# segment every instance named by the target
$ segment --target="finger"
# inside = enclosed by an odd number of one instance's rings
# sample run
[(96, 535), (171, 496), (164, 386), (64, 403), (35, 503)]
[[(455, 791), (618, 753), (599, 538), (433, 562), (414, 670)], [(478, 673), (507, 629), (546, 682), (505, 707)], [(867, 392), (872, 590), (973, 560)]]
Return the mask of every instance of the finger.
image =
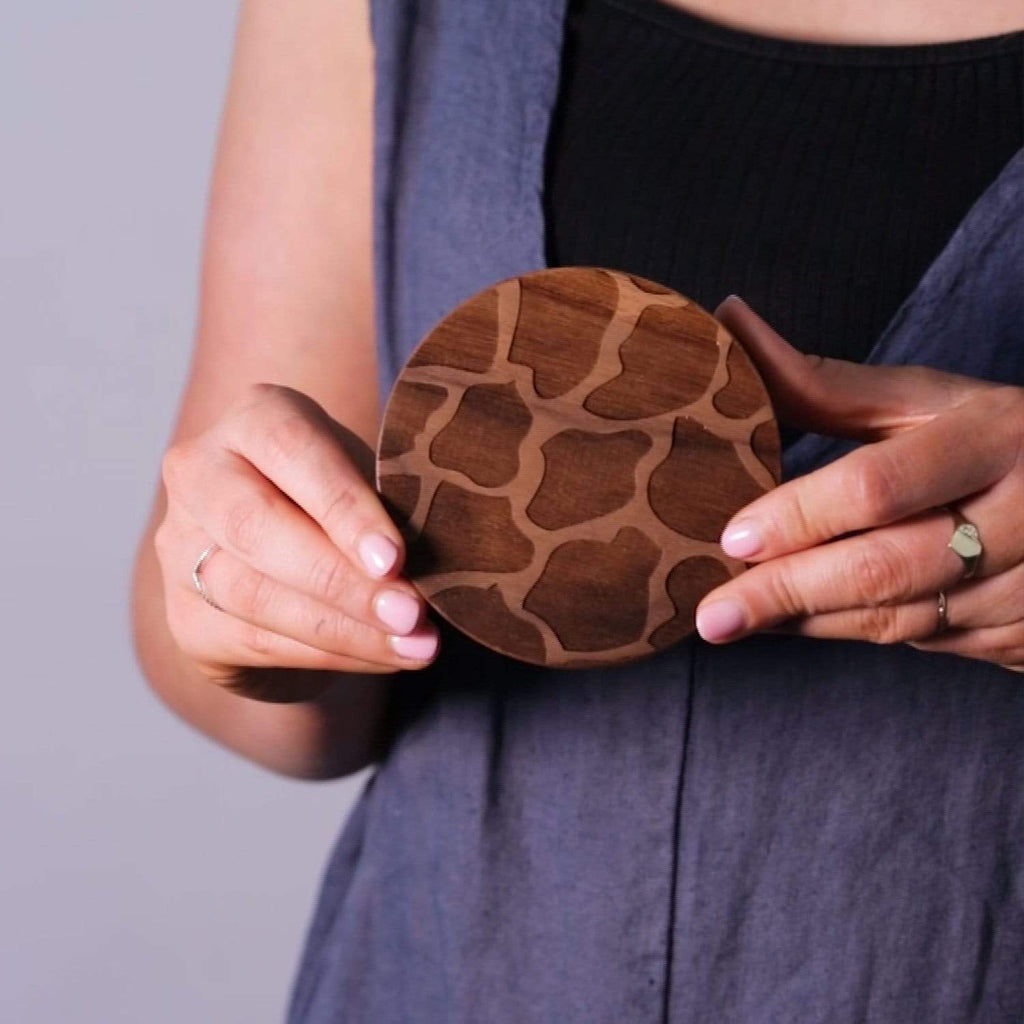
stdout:
[[(845, 534), (887, 524), (1001, 484), (999, 499), (1011, 509), (1024, 501), (1024, 476), (1014, 467), (1021, 440), (1014, 416), (1002, 416), (1003, 407), (1020, 398), (1008, 391), (988, 393), (983, 401), (976, 397), (910, 432), (859, 449), (825, 467), (781, 485), (739, 511), (722, 532), (722, 546), (728, 555), (750, 561), (761, 561), (806, 548)], [(983, 438), (983, 443), (964, 441)]]
[[(367, 453), (347, 452), (340, 442), (342, 430), (313, 399), (288, 387), (261, 385), (240, 415), (225, 420), (225, 443), (250, 463), (317, 522), (336, 547), (376, 578), (398, 572), (404, 551), (403, 539), (371, 486), (356, 467), (353, 457)], [(354, 435), (344, 431), (349, 446), (367, 447)]]
[[(778, 624), (785, 620), (844, 610), (905, 603), (951, 588), (964, 577), (964, 562), (947, 546), (951, 531), (951, 517), (944, 511), (906, 520), (876, 530), (777, 558), (755, 566), (705, 596), (697, 612), (697, 628), (703, 638), (712, 642), (731, 640)], [(1015, 536), (1012, 517), (991, 520), (992, 550), (987, 549), (978, 571), (987, 578), (1022, 561), (1021, 540)]]
[[(402, 621), (399, 633), (389, 633), (354, 620), (338, 610), (291, 589), (256, 571), (227, 551), (216, 551), (202, 567), (202, 579), (208, 595), (223, 613), (274, 635), (294, 640), (309, 648), (379, 666), (396, 668), (408, 661), (429, 662), (436, 654), (439, 636), (436, 626), (418, 616), (410, 621)], [(377, 597), (381, 619), (395, 613), (392, 601), (404, 602), (406, 596), (402, 591), (384, 590)], [(183, 583), (184, 597), (199, 597), (190, 581)]]
[[(199, 664), (211, 665), (213, 672), (225, 665), (241, 668), (282, 668), (351, 673), (384, 674), (403, 669), (422, 667), (428, 662), (404, 661), (400, 664), (384, 664), (329, 652), (245, 622), (211, 608), (198, 598), (196, 602), (173, 602), (168, 604), (168, 619), (173, 635), (186, 654)], [(220, 616), (214, 624), (212, 616)]]
[(716, 318), (737, 338), (750, 356), (765, 381), (778, 416), (789, 424), (819, 433), (870, 440), (881, 439), (924, 422), (995, 385), (922, 367), (879, 367), (804, 354), (791, 346), (738, 296), (729, 296), (715, 311)]
[[(937, 593), (904, 604), (865, 607), (810, 616), (779, 624), (773, 631), (829, 639), (853, 639), (885, 644), (929, 640), (935, 636), (941, 627)], [(958, 631), (986, 629), (1024, 622), (1024, 564), (1019, 566), (991, 578), (962, 584), (946, 592), (948, 627)]]
[[(168, 482), (189, 514), (209, 538), (260, 573), (370, 626), (394, 624), (380, 619), (378, 598), (383, 590), (406, 595), (404, 616), (412, 616), (411, 607), (422, 610), (422, 599), (406, 580), (390, 579), (386, 583), (373, 579), (355, 566), (314, 521), (250, 463), (231, 451), (206, 446), (193, 451), (164, 471), (171, 476)], [(217, 486), (209, 486), (209, 480), (217, 480)], [(397, 608), (396, 598), (390, 607)]]
[(1024, 671), (1024, 623), (1019, 622), (1010, 625), (974, 630), (952, 630), (939, 636), (910, 644), (917, 649), (937, 653), (951, 653), (991, 662), (1014, 671)]

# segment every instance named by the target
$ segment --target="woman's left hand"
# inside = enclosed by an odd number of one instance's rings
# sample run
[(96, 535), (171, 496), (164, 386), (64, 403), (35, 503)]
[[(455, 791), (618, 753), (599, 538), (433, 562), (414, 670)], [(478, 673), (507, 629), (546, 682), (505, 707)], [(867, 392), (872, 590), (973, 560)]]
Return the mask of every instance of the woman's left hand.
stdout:
[[(818, 470), (782, 485), (737, 512), (722, 534), (722, 549), (754, 566), (705, 597), (697, 612), (698, 631), (709, 642), (724, 642), (765, 630), (884, 643), (908, 642), (921, 649), (956, 653), (1024, 672), (1024, 388), (998, 385), (920, 367), (880, 367), (806, 356), (791, 347), (742, 301), (730, 296), (715, 314), (743, 344), (763, 376), (780, 419), (805, 430), (873, 442)], [(948, 546), (958, 522), (948, 505), (978, 529), (984, 550), (969, 581), (966, 561)], [(945, 595), (948, 630), (941, 619), (939, 592)]]

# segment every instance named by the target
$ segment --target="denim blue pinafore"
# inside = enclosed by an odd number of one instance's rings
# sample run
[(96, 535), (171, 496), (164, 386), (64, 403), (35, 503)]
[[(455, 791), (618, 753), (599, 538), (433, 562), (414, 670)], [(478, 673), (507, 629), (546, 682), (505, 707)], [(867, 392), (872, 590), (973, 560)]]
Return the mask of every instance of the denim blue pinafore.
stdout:
[[(292, 994), (289, 1024), (523, 1024), (537, 1022), (736, 1024), (953, 1024), (1024, 1021), (1024, 682), (1019, 675), (981, 662), (896, 647), (764, 635), (715, 649), (695, 639), (645, 661), (615, 669), (556, 671), (510, 662), (444, 628), (442, 657), (430, 672), (397, 679), (395, 741), (349, 819), (331, 856)], [(543, 155), (557, 85), (566, 0), (372, 0), (377, 75), (375, 181), (377, 321), (384, 393), (419, 339), (450, 308), (496, 280), (544, 266)], [(874, 346), (872, 364), (917, 364), (1024, 385), (1024, 150), (982, 196)], [(803, 473), (839, 455), (841, 444), (806, 435), (784, 453), (787, 476)]]

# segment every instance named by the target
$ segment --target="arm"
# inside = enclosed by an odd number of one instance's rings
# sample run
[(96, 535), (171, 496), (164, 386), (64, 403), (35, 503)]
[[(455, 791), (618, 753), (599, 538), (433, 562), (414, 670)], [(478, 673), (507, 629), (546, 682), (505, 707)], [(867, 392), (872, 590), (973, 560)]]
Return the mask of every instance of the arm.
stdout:
[[(331, 416), (371, 446), (378, 430), (377, 372), (374, 343), (371, 221), (372, 113), (372, 53), (366, 0), (295, 0), (287, 4), (248, 0), (243, 7), (212, 186), (203, 265), (201, 309), (195, 351), (171, 446), (181, 446), (200, 436), (259, 382), (286, 385), (312, 398)], [(181, 648), (169, 629), (163, 577), (153, 539), (167, 511), (167, 491), (161, 483), (138, 551), (133, 594), (134, 633), (139, 660), (155, 692), (181, 717), (212, 738), (253, 761), (289, 776), (323, 778), (354, 771), (374, 758), (387, 692), (386, 675), (275, 670), (277, 686), (308, 698), (287, 704), (256, 700), (215, 684)]]

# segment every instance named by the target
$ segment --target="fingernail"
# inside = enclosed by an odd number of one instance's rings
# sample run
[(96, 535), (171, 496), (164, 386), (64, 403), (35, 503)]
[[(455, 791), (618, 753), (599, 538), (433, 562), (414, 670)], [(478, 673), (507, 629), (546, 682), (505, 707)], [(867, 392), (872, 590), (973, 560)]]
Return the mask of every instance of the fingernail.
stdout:
[(409, 633), (414, 629), (420, 618), (420, 606), (416, 599), (404, 592), (391, 590), (381, 593), (377, 598), (375, 604), (375, 610), (378, 617), (383, 624), (394, 633), (403, 635)]
[(438, 645), (438, 636), (436, 632), (428, 634), (413, 636), (393, 636), (389, 638), (393, 648), (400, 657), (414, 661), (428, 661), (435, 655)]
[(698, 611), (696, 618), (696, 626), (701, 637), (710, 642), (725, 640), (741, 631), (745, 623), (743, 607), (733, 601), (725, 600), (711, 603)]
[(756, 521), (749, 519), (741, 519), (727, 528), (724, 532), (721, 539), (721, 545), (726, 554), (732, 557), (741, 559), (750, 557), (759, 553), (764, 548), (764, 539), (760, 525)]
[(390, 539), (380, 534), (371, 533), (362, 537), (358, 544), (358, 553), (365, 567), (372, 575), (381, 577), (387, 574), (394, 565), (398, 556), (398, 548)]

